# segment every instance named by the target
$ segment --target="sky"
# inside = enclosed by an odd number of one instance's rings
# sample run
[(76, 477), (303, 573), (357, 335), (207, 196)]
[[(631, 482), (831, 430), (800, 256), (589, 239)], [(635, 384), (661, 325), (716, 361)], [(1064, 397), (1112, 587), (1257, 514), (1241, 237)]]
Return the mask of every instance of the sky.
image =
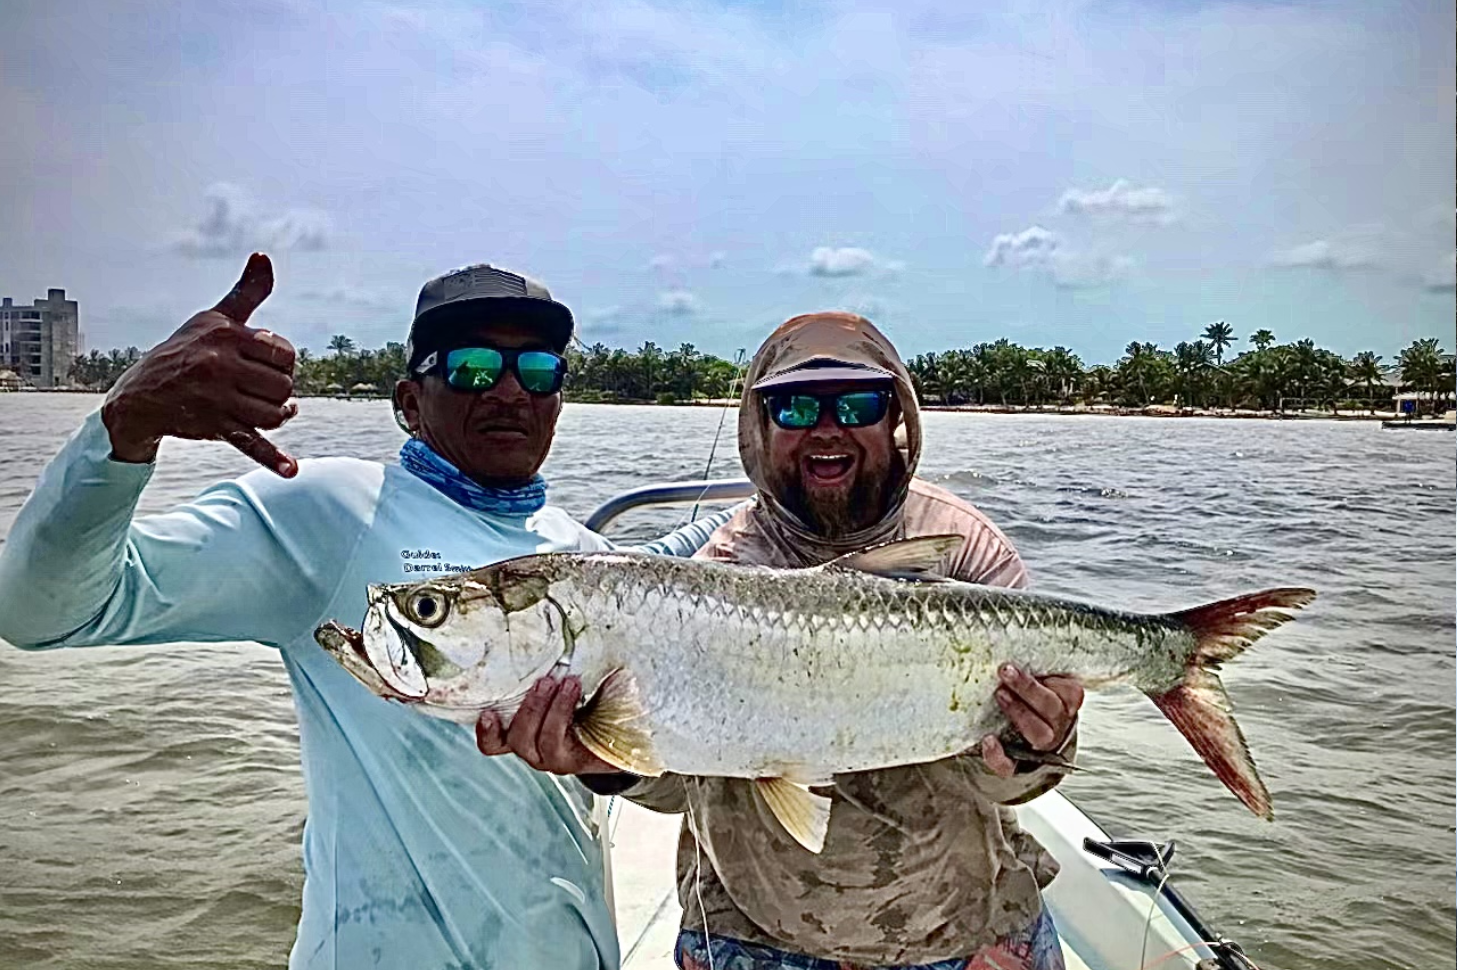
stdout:
[(228, 290), (254, 248), (273, 257), (278, 286), (253, 321), (318, 352), (335, 332), (368, 347), (403, 338), (422, 282), (457, 266), (483, 261), (535, 275), (574, 310), (583, 342), (751, 353), (775, 325), (802, 311), (851, 308), (875, 320), (906, 356), (1006, 337), (1029, 346), (1067, 345), (1089, 363), (1114, 362), (1133, 339), (1170, 347), (1222, 319), (1242, 338), (1263, 327), (1283, 341), (1307, 338), (1346, 355), (1371, 349), (1391, 360), (1410, 340), (1431, 336), (1454, 345), (1455, 19), (1452, 1), (1255, 2), (1038, 0), (955, 2), (536, 0), (527, 3), (401, 2), (10, 0), (0, 6), (0, 293), (24, 304), (58, 286), (79, 302), (86, 347), (151, 346)]

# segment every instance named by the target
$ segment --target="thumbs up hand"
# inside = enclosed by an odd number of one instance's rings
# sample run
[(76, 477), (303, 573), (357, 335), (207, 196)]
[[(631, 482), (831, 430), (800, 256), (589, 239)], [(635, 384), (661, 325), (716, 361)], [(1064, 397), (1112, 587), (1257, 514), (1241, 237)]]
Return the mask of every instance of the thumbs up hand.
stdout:
[(267, 440), (260, 432), (277, 428), (296, 415), (298, 406), (292, 401), (295, 352), (290, 342), (271, 332), (247, 327), (248, 318), (273, 290), (272, 266), (266, 255), (252, 254), (238, 283), (214, 308), (197, 313), (163, 342), (150, 350), (116, 382), (102, 407), (101, 418), (110, 435), (115, 460), (144, 464), (154, 461), (163, 436), (200, 440), (221, 440), (284, 477), (292, 477), (298, 470), (297, 461)]

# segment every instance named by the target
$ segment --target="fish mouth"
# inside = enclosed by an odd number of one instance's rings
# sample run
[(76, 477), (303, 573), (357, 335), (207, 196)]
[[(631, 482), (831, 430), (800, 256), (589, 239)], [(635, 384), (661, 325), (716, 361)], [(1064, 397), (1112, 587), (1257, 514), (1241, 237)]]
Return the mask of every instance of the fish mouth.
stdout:
[(803, 480), (807, 485), (825, 488), (843, 485), (849, 481), (855, 469), (856, 461), (851, 454), (840, 452), (817, 452), (804, 455), (801, 461), (801, 469)]
[(416, 701), (420, 698), (402, 693), (385, 680), (375, 668), (368, 656), (363, 633), (332, 619), (315, 630), (315, 641), (369, 690), (381, 697), (403, 701)]
[(315, 641), (332, 655), (338, 656), (352, 654), (365, 660), (363, 634), (356, 630), (335, 620), (329, 620), (315, 630)]

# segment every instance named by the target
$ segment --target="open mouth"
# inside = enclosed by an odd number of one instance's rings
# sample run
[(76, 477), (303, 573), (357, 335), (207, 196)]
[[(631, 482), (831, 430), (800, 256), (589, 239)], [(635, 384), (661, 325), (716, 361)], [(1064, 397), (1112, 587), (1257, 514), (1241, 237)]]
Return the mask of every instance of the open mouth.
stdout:
[(802, 460), (805, 483), (820, 486), (832, 486), (841, 484), (848, 479), (855, 465), (854, 458), (848, 454), (838, 453), (807, 454)]
[(352, 653), (361, 659), (365, 659), (364, 638), (362, 633), (336, 621), (330, 620), (316, 631), (315, 639), (328, 650), (336, 654)]
[(405, 701), (419, 700), (397, 690), (381, 676), (370, 661), (366, 652), (364, 634), (336, 621), (330, 620), (315, 630), (315, 641), (337, 659), (341, 665), (377, 695), (390, 699)]

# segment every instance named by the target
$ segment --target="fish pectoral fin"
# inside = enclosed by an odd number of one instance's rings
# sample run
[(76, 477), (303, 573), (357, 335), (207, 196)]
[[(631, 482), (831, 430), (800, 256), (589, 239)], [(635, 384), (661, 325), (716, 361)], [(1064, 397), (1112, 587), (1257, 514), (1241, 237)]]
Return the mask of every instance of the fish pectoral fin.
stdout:
[(652, 735), (635, 678), (625, 670), (617, 669), (607, 675), (592, 698), (577, 712), (575, 726), (577, 737), (594, 755), (624, 771), (647, 777), (659, 777), (667, 770), (655, 748)]
[(831, 799), (813, 793), (783, 778), (760, 778), (755, 781), (756, 787), (779, 822), (796, 841), (812, 853), (821, 853), (826, 838), (830, 815)]
[(842, 556), (826, 564), (825, 568), (861, 571), (888, 578), (928, 581), (943, 580), (947, 578), (941, 568), (946, 557), (964, 544), (965, 537), (957, 535), (935, 535), (894, 541)]

